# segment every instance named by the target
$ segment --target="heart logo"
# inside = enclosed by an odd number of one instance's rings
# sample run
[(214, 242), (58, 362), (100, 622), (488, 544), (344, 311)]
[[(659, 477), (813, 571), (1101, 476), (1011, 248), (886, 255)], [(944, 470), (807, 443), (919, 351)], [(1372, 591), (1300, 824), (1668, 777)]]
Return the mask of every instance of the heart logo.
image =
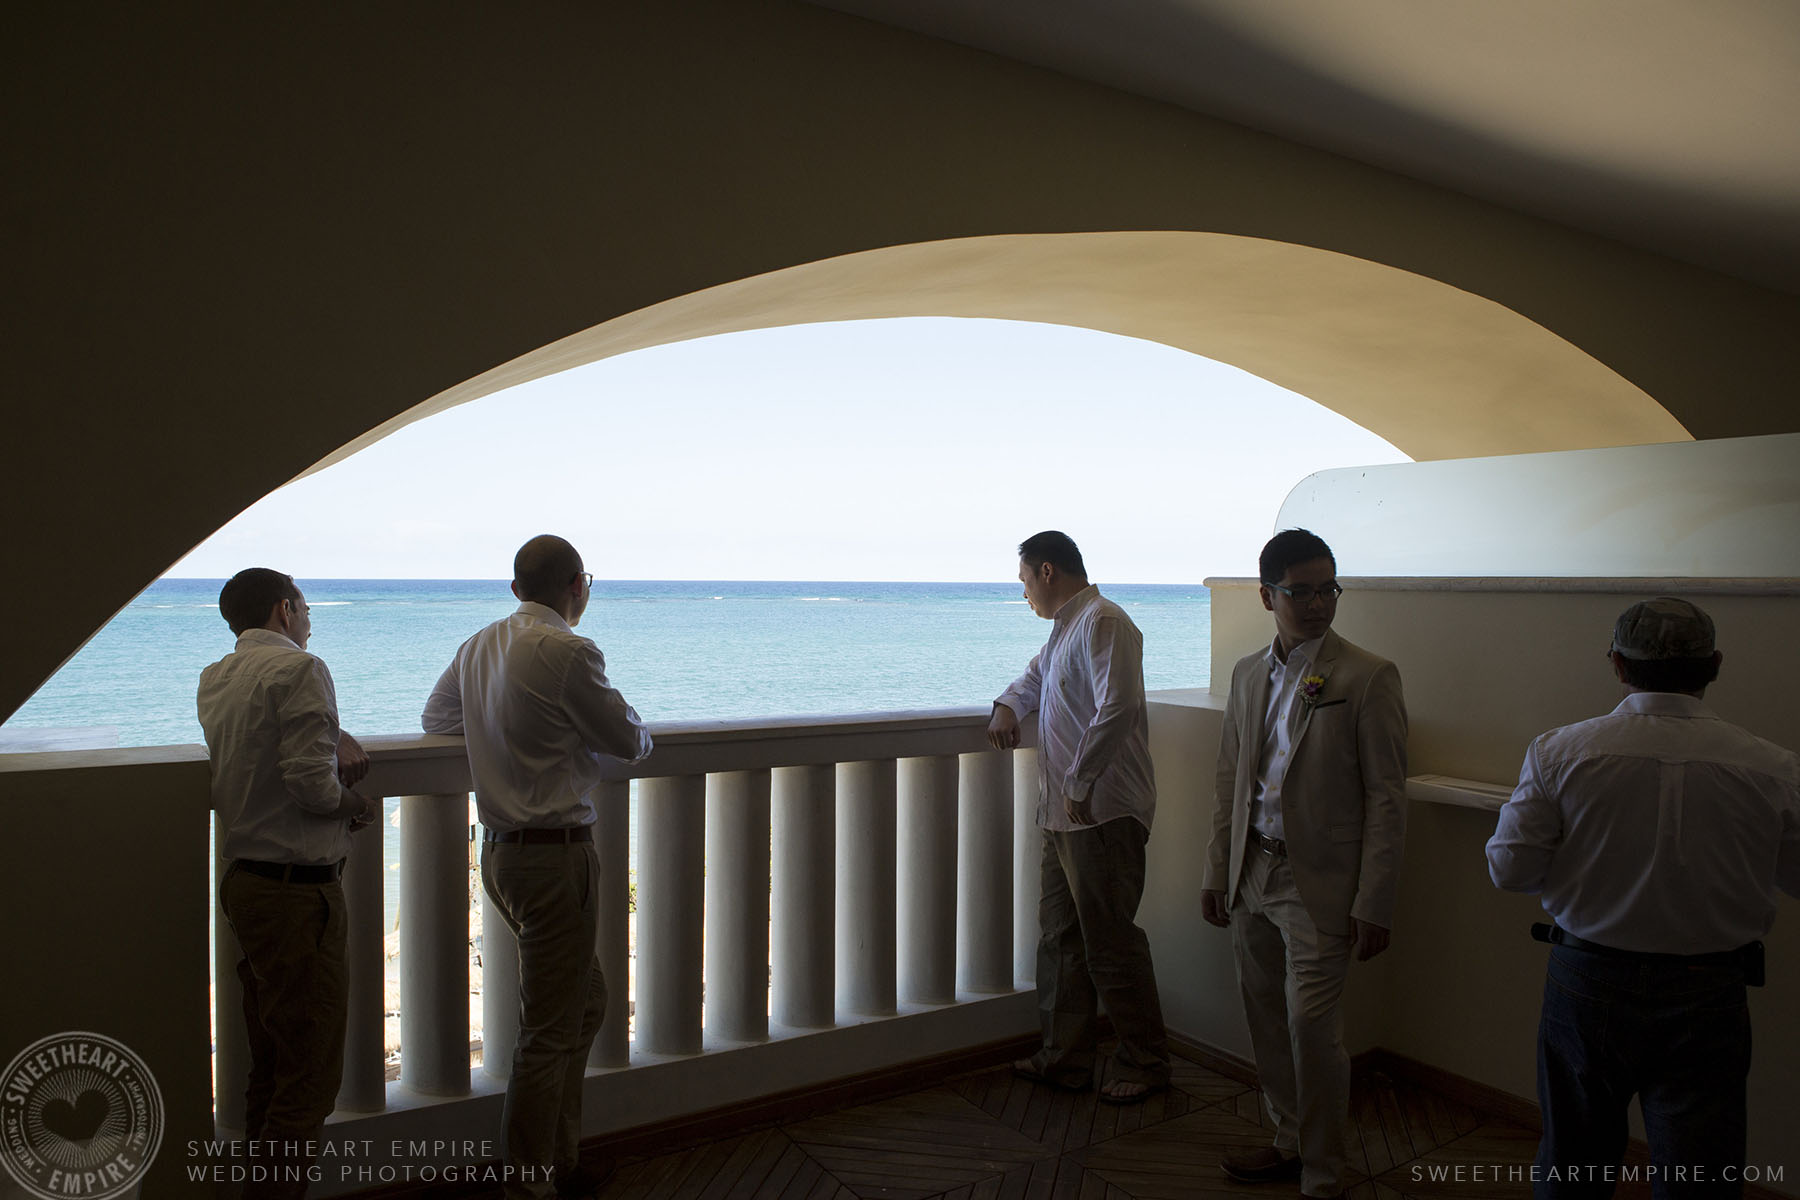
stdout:
[(101, 1091), (89, 1089), (82, 1092), (74, 1105), (60, 1098), (50, 1100), (44, 1106), (41, 1116), (44, 1126), (69, 1142), (84, 1143), (91, 1139), (111, 1112), (111, 1107), (107, 1098)]

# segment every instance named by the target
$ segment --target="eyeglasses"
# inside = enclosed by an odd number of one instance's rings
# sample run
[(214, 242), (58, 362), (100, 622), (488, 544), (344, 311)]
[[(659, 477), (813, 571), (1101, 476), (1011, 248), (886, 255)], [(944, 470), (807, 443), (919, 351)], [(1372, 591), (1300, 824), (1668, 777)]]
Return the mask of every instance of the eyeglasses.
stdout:
[(584, 587), (590, 590), (594, 577), (591, 573), (584, 572), (580, 572), (574, 577), (581, 580)]
[(1263, 585), (1287, 596), (1297, 604), (1304, 606), (1311, 604), (1314, 599), (1320, 598), (1332, 603), (1343, 594), (1343, 588), (1334, 580), (1317, 587), (1305, 585), (1289, 587), (1274, 583), (1264, 583)]

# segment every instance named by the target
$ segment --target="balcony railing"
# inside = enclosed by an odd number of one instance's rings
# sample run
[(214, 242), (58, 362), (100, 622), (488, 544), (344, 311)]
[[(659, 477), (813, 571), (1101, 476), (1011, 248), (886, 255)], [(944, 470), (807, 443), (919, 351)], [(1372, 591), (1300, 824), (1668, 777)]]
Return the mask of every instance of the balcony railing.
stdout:
[[(1035, 751), (994, 752), (985, 743), (986, 708), (826, 718), (655, 725), (655, 752), (635, 767), (613, 763), (596, 799), (602, 900), (597, 952), (613, 996), (589, 1066), (627, 1076), (898, 1017), (890, 1038), (895, 1063), (1028, 1031), (1036, 922)], [(350, 1007), (339, 1121), (489, 1096), (503, 1088), (517, 1034), (517, 949), (509, 930), (498, 918), (481, 921), (482, 1066), (470, 1066), (469, 776), (460, 738), (367, 738), (373, 764), (363, 792), (399, 800), (400, 1053), (398, 1082), (388, 1082), (384, 1041), (384, 838), (395, 834), (380, 822), (355, 837), (344, 877), (349, 921)], [(241, 1128), (246, 1056), (230, 926), (216, 920), (216, 1120), (223, 1131)], [(686, 1075), (704, 1093), (726, 1072), (735, 1086), (713, 1093), (718, 1103), (865, 1069), (883, 1054), (807, 1042), (824, 1052), (767, 1074), (762, 1088), (729, 1064)], [(638, 827), (635, 1031), (627, 1002), (629, 812), (634, 779)], [(657, 1119), (656, 1104), (628, 1104), (589, 1118), (589, 1132)], [(914, 1019), (953, 1008), (966, 1010), (943, 1047)], [(435, 1137), (464, 1122), (440, 1111), (432, 1116)], [(491, 1114), (470, 1115), (482, 1136), (492, 1136)], [(751, 1075), (769, 1066), (765, 1054), (745, 1057)]]

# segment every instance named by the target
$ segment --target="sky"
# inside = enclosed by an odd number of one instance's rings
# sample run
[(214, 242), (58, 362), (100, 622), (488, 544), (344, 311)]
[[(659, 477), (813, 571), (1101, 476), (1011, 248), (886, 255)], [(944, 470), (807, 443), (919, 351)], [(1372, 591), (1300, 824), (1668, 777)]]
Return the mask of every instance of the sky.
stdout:
[(1328, 468), (1409, 461), (1389, 443), (1310, 400), (1233, 367), (1157, 343), (1072, 327), (986, 319), (911, 318), (807, 325), (720, 335), (621, 355), (501, 392), (414, 423), (340, 463), (275, 491), (231, 521), (169, 571), (173, 577), (223, 578), (248, 565), (270, 565), (301, 578), (507, 578), (517, 545), (541, 531), (568, 536), (594, 574), (617, 579), (978, 581), (1013, 577), (1018, 542), (1040, 529), (1060, 528), (1075, 538), (1097, 583), (1197, 583), (1209, 575), (1250, 575), (1286, 494), (1307, 475)]

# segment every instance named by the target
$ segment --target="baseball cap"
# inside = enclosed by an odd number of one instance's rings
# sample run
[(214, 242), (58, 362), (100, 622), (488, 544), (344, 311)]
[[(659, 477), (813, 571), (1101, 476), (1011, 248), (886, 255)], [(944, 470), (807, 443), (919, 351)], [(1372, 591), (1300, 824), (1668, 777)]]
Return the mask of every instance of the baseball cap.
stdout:
[(1708, 658), (1714, 653), (1715, 629), (1709, 615), (1691, 602), (1673, 597), (1659, 597), (1631, 605), (1616, 621), (1611, 648), (1627, 659), (1643, 661), (1682, 658)]

